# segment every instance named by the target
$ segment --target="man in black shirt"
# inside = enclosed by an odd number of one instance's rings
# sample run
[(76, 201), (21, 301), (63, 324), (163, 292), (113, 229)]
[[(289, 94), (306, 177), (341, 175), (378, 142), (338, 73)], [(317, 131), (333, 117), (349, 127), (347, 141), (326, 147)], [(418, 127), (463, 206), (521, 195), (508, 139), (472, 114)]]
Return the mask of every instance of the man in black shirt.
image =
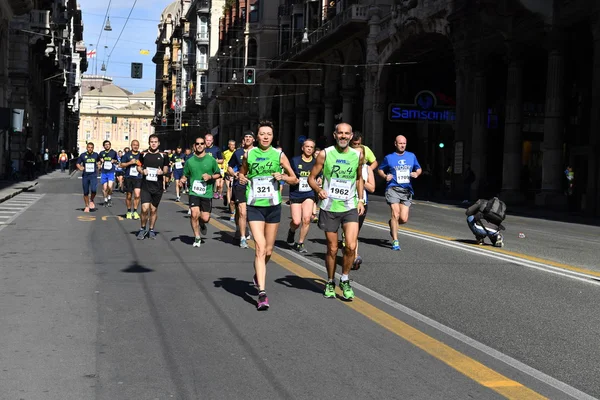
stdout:
[[(154, 228), (157, 218), (157, 211), (163, 192), (163, 178), (168, 173), (169, 163), (169, 158), (162, 152), (158, 148), (160, 143), (157, 135), (152, 134), (149, 138), (149, 146), (148, 151), (142, 154), (139, 159), (137, 167), (138, 172), (143, 176), (141, 187), (141, 201), (142, 205), (141, 212), (141, 228), (137, 235), (137, 240), (142, 240), (148, 237), (152, 239), (156, 239), (156, 234)], [(145, 226), (149, 220), (149, 230)]]

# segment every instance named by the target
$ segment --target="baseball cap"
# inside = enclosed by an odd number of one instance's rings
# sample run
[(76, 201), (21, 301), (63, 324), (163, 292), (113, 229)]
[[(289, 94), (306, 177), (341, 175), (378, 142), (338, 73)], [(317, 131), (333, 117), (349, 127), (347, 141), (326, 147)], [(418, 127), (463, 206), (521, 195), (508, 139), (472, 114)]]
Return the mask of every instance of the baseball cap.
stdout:
[(251, 137), (255, 138), (255, 136), (254, 132), (250, 130), (246, 130), (246, 132), (245, 130), (243, 134), (244, 138), (246, 136), (253, 136)]

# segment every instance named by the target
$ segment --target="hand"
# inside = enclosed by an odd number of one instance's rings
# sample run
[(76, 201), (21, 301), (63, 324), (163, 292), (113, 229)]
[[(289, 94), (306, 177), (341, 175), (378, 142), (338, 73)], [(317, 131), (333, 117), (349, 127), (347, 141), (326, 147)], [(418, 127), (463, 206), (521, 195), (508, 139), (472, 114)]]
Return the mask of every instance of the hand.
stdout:
[(328, 198), (328, 194), (324, 189), (320, 189), (318, 193), (318, 197), (322, 200), (324, 200)]
[(164, 175), (164, 174), (163, 170), (159, 168), (157, 171), (157, 176)]
[(365, 206), (363, 202), (358, 202), (357, 209), (359, 216), (362, 216), (364, 214), (365, 210)]
[(147, 175), (148, 173), (147, 169), (143, 169), (142, 171), (142, 175)]
[(393, 179), (393, 175), (389, 174), (387, 174), (386, 177), (386, 181), (388, 182), (392, 180)]
[(275, 179), (275, 180), (279, 181), (284, 180), (284, 175), (280, 173), (273, 173), (272, 175)]
[(205, 181), (208, 181), (212, 179), (212, 176), (206, 173), (202, 175), (202, 179)]
[(239, 183), (243, 185), (247, 184), (248, 183), (248, 179), (242, 174), (238, 174)]
[(418, 176), (417, 172), (411, 172), (410, 175), (412, 178), (418, 178), (419, 174)]
[(185, 183), (186, 183), (186, 179), (184, 178), (183, 178), (179, 180), (179, 187), (184, 187)]

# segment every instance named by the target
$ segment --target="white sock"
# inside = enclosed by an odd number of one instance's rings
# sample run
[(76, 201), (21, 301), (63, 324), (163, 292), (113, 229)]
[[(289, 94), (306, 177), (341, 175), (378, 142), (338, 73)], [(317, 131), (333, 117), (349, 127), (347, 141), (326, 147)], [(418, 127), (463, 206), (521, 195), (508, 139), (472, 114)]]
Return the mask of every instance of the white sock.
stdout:
[(105, 196), (104, 201), (106, 202), (108, 200)]
[(109, 195), (108, 198), (108, 200), (111, 200), (111, 195)]
[(349, 276), (346, 274), (342, 274), (341, 277), (340, 281), (344, 282), (349, 280)]

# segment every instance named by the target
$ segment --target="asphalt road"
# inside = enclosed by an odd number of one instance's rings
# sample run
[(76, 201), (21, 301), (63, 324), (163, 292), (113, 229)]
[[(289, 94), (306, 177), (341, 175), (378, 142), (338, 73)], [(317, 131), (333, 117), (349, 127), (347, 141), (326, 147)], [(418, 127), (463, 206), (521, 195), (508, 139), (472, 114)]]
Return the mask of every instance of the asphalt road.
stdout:
[[(159, 212), (157, 240), (134, 240), (140, 222), (121, 219), (125, 209), (121, 194), (115, 195), (114, 206), (85, 215), (81, 211), (80, 179), (43, 179), (33, 193), (24, 193), (0, 205), (0, 211), (17, 210), (0, 223), (0, 340), (0, 399), (227, 399), (247, 397), (305, 399), (313, 398), (400, 399), (589, 398), (600, 395), (599, 300), (597, 227), (513, 217), (508, 220), (505, 251), (471, 245), (463, 210), (432, 204), (417, 203), (400, 237), (402, 252), (389, 250), (386, 205), (376, 200), (370, 203), (369, 223), (363, 227), (359, 250), (366, 263), (351, 275), (358, 298), (352, 303), (322, 298), (324, 241), (322, 233), (313, 225), (307, 244), (310, 253), (305, 258), (285, 246), (289, 209), (285, 207), (277, 248), (266, 279), (272, 309), (262, 313), (255, 310), (256, 291), (251, 284), (253, 252), (236, 246), (227, 215), (215, 208), (204, 245), (194, 249), (185, 207), (174, 202), (172, 190), (164, 196)], [(524, 230), (525, 240), (516, 236)]]

